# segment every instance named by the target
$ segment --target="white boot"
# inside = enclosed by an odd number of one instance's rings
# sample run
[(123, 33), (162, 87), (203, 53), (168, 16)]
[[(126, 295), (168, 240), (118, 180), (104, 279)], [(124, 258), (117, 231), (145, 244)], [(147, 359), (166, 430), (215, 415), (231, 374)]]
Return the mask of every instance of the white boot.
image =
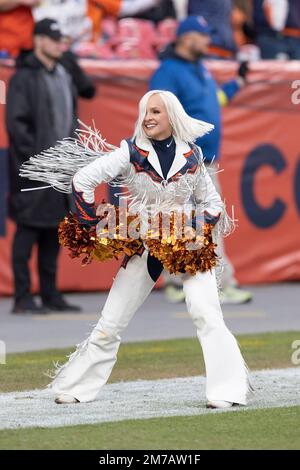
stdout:
[(78, 400), (74, 397), (70, 395), (65, 394), (61, 394), (55, 398), (55, 403), (60, 404), (70, 404), (79, 403), (79, 400)]
[[(121, 267), (115, 279), (102, 312), (99, 322), (93, 330), (89, 338), (79, 345), (76, 350), (69, 358), (67, 363), (58, 369), (53, 381), (49, 386), (59, 399), (56, 403), (65, 403), (64, 396), (76, 397), (81, 402), (88, 402), (96, 399), (103, 385), (107, 382), (117, 358), (118, 349), (121, 341), (120, 333), (124, 330), (136, 311), (148, 296), (155, 283), (151, 278), (147, 269), (147, 258), (148, 254), (146, 250), (141, 256), (135, 254), (128, 262), (126, 269)], [(71, 399), (68, 403), (75, 403)]]
[(212, 403), (217, 404), (216, 408), (223, 408), (232, 406), (232, 402), (245, 405), (247, 402), (247, 394), (249, 390), (249, 386), (247, 369), (235, 338), (227, 328), (224, 322), (222, 312), (219, 301), (214, 271), (204, 273), (198, 273), (194, 276), (184, 280), (184, 289), (186, 296), (187, 307), (190, 314), (197, 329), (197, 335), (202, 347), (206, 371), (206, 394), (208, 403)]
[(229, 408), (233, 406), (233, 403), (231, 402), (224, 401), (218, 400), (219, 401), (215, 400), (216, 401), (211, 401), (207, 402), (206, 408), (217, 409), (222, 409)]

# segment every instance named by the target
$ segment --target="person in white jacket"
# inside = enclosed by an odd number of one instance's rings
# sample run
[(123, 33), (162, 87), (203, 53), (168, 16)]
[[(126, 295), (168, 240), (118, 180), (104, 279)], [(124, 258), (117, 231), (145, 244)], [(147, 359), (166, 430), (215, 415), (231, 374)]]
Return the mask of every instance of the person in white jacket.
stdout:
[[(73, 179), (73, 193), (80, 223), (87, 225), (96, 225), (98, 221), (94, 196), (95, 189), (101, 182), (111, 182), (115, 185), (126, 185), (131, 195), (129, 210), (136, 214), (168, 212), (182, 208), (191, 200), (201, 209), (205, 222), (218, 226), (226, 216), (224, 205), (205, 168), (201, 149), (192, 142), (213, 128), (210, 124), (194, 119), (187, 115), (175, 95), (167, 91), (153, 90), (145, 94), (140, 102), (138, 119), (132, 139), (123, 140), (119, 148), (97, 158), (91, 163), (77, 171)], [(103, 385), (107, 382), (116, 361), (122, 333), (135, 313), (150, 293), (163, 268), (159, 260), (150, 255), (146, 246), (124, 261), (114, 281), (98, 322), (89, 336), (69, 358), (68, 362), (57, 370), (54, 378), (49, 386), (57, 395), (55, 400), (57, 404), (87, 402), (97, 399)], [(215, 271), (211, 270), (191, 276), (185, 273), (183, 283), (188, 311), (195, 325), (204, 356), (207, 380), (206, 384), (207, 406), (211, 408), (226, 408), (237, 404), (246, 405), (249, 386), (247, 369), (235, 338), (225, 325), (219, 301)]]

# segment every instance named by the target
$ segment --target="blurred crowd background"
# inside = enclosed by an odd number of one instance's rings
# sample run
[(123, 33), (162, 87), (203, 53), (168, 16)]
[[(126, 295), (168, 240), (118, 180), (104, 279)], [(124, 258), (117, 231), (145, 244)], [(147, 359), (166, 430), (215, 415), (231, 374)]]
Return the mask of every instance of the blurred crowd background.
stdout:
[(300, 59), (300, 2), (296, 0), (82, 0), (0, 0), (0, 58), (16, 57), (22, 49), (30, 49), (32, 45), (32, 35), (34, 22), (46, 18), (52, 18), (58, 21), (65, 37), (66, 47), (70, 47), (78, 56), (99, 59), (154, 59), (166, 45), (174, 40), (177, 22), (188, 15), (202, 15), (212, 28), (212, 40), (209, 53), (212, 57), (245, 59), (249, 60), (268, 59)]

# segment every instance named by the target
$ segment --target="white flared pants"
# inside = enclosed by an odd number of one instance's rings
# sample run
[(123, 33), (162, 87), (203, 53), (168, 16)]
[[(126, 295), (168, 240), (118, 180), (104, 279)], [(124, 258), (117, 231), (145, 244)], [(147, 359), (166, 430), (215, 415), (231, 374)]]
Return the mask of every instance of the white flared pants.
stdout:
[[(135, 313), (150, 293), (155, 284), (154, 280), (150, 277), (147, 264), (148, 252), (146, 249), (143, 254), (131, 257), (125, 269), (121, 267), (115, 279), (98, 322), (88, 339), (78, 347), (76, 351), (71, 355), (68, 362), (59, 369), (53, 381), (49, 386), (56, 394), (70, 394), (81, 402), (86, 402), (94, 400), (98, 397), (102, 386), (107, 382), (117, 358), (118, 349), (121, 341), (120, 333), (124, 330)], [(208, 400), (223, 400), (246, 405), (248, 386), (247, 369), (235, 338), (227, 328), (224, 322), (217, 291), (216, 280), (214, 272), (206, 272), (191, 276), (186, 276), (183, 283), (188, 311), (196, 327), (198, 338), (202, 347), (206, 370), (206, 395)]]

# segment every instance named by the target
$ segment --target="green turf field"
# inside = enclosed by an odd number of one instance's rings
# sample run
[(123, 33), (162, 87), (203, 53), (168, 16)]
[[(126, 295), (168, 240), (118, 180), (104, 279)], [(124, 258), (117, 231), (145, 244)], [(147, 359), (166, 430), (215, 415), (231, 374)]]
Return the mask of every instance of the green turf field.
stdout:
[[(58, 428), (32, 428), (0, 431), (0, 449), (174, 449), (300, 449), (300, 434), (298, 430), (300, 419), (300, 406), (293, 407), (252, 410), (246, 408), (239, 411), (184, 417), (159, 418), (144, 420), (133, 420)], [(118, 361), (109, 382), (116, 382), (124, 380), (170, 378), (197, 375), (204, 373), (201, 351), (197, 339), (179, 339), (125, 344), (121, 346), (118, 357)], [(71, 350), (49, 350), (29, 353), (8, 355), (7, 364), (0, 367), (0, 386), (2, 392), (31, 389), (44, 387), (50, 381), (43, 373), (51, 368), (53, 361), (63, 362), (65, 356)], [(291, 367), (292, 343), (295, 339), (300, 339), (300, 332), (289, 332), (249, 335), (244, 335), (237, 338), (250, 369), (277, 368)]]
[(0, 431), (0, 449), (96, 449), (100, 450), (113, 449), (245, 449), (300, 449), (300, 435), (299, 431), (300, 413), (300, 407), (290, 407), (261, 410), (205, 415), (197, 417), (184, 417), (158, 418), (146, 420), (134, 420), (94, 425), (83, 425), (60, 428), (40, 428)]
[[(160, 341), (152, 341), (122, 344), (118, 354), (118, 361), (110, 378), (110, 382), (144, 379), (153, 379), (190, 376), (204, 374), (204, 367), (201, 350), (198, 340), (189, 338)], [(66, 355), (73, 351), (71, 347), (69, 349), (37, 351), (30, 353), (7, 354), (7, 364), (0, 366), (0, 392), (18, 391), (44, 387), (49, 382), (49, 378), (45, 375), (45, 371), (53, 369), (53, 362), (65, 362)], [(257, 370), (268, 368), (277, 368), (292, 367), (291, 356), (293, 352), (291, 345), (295, 339), (300, 339), (300, 332), (287, 332), (283, 333), (272, 333), (238, 336), (238, 340), (247, 363), (250, 369)]]

